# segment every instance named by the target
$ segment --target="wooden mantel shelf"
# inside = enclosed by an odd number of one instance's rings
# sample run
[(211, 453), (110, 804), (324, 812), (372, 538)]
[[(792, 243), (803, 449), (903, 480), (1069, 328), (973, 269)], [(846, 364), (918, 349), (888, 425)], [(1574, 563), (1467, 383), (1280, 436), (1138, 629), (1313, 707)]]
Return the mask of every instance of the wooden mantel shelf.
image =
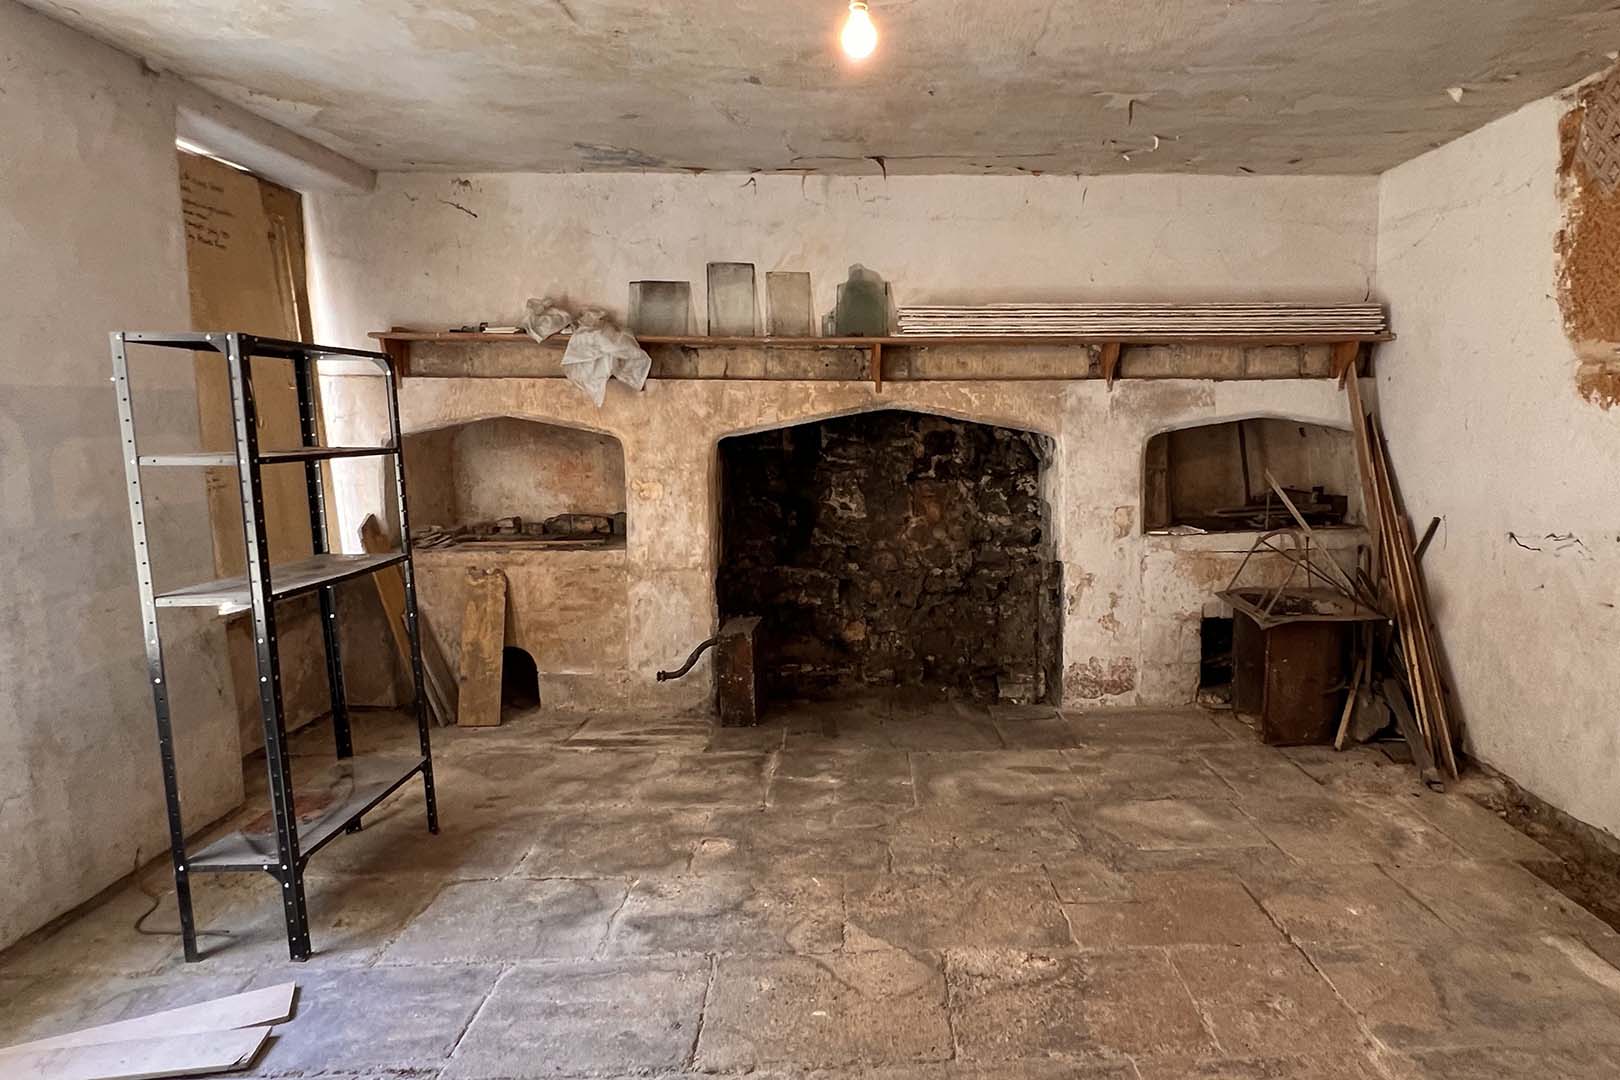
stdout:
[[(676, 346), (694, 348), (785, 348), (808, 349), (858, 348), (870, 351), (870, 378), (879, 389), (882, 384), (882, 355), (884, 348), (969, 346), (982, 348), (1055, 347), (1102, 347), (1103, 376), (1112, 387), (1123, 345), (1222, 345), (1236, 347), (1334, 345), (1333, 376), (1342, 380), (1363, 344), (1393, 341), (1393, 333), (1376, 334), (1180, 335), (1176, 334), (1070, 335), (896, 335), (865, 337), (785, 337), (775, 336), (729, 337), (694, 335), (644, 335), (636, 338), (644, 346)], [(567, 347), (568, 335), (560, 334), (538, 343), (525, 334), (447, 331), (416, 331), (399, 328), (369, 334), (394, 361), (401, 377), (409, 374), (411, 346), (415, 343), (451, 344), (502, 343), (561, 349)]]

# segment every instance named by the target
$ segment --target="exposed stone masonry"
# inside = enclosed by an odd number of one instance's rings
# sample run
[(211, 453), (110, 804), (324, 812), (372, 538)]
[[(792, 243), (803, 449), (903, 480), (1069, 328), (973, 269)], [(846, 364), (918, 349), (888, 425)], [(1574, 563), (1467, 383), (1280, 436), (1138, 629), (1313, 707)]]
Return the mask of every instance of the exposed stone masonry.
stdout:
[(772, 696), (814, 696), (869, 685), (928, 686), (983, 700), (1034, 701), (1056, 694), (1059, 651), (1058, 577), (1039, 478), (1050, 453), (1046, 439), (1028, 433), (913, 412), (879, 411), (728, 439), (721, 442), (723, 542), (717, 592), (722, 615), (763, 615), (761, 667)]

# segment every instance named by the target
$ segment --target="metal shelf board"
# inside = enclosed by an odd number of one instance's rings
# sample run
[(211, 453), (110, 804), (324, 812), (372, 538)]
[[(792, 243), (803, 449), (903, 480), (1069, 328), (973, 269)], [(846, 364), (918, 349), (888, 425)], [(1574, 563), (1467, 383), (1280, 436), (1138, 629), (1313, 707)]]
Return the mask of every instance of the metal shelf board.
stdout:
[[(315, 781), (295, 789), (295, 802), (311, 808), (298, 816), (296, 825), (300, 860), (306, 860), (421, 770), (428, 759), (422, 756), (370, 755), (339, 760)], [(264, 827), (239, 830), (214, 841), (186, 859), (191, 872), (258, 872), (279, 870), (276, 833), (271, 822)]]
[(237, 462), (236, 454), (228, 452), (198, 452), (140, 455), (138, 459), (140, 465), (144, 467), (191, 467), (214, 466), (234, 466)]
[(221, 351), (224, 345), (226, 335), (215, 332), (131, 332), (122, 333), (123, 339), (127, 344), (195, 351), (202, 350)]
[[(237, 334), (243, 356), (259, 356), (286, 359), (298, 359), (328, 357), (345, 357), (370, 361), (385, 373), (390, 370), (390, 361), (385, 354), (372, 351), (322, 345), (247, 334)], [(127, 331), (120, 334), (126, 344), (196, 351), (207, 350), (223, 353), (232, 334), (225, 332), (141, 332)]]
[[(408, 556), (403, 552), (361, 555), (325, 554), (271, 567), (270, 600), (281, 599), (404, 562)], [(252, 601), (248, 578), (235, 575), (159, 593), (154, 597), (157, 607), (193, 607), (218, 608), (222, 614), (249, 609)]]
[[(360, 457), (389, 455), (398, 452), (394, 447), (337, 447), (314, 446), (282, 450), (260, 451), (258, 461), (262, 464), (278, 464)], [(235, 453), (198, 451), (169, 454), (142, 455), (138, 462), (143, 466), (173, 466), (177, 467), (220, 466), (232, 466), (238, 462)]]

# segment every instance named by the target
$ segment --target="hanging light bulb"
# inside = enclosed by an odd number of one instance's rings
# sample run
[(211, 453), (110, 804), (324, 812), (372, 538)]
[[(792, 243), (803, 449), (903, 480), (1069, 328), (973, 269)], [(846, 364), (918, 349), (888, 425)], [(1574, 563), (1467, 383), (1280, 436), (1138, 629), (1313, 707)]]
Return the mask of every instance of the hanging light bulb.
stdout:
[(851, 59), (860, 60), (869, 56), (876, 47), (878, 35), (870, 16), (866, 0), (850, 0), (848, 18), (841, 32), (840, 39), (843, 50)]

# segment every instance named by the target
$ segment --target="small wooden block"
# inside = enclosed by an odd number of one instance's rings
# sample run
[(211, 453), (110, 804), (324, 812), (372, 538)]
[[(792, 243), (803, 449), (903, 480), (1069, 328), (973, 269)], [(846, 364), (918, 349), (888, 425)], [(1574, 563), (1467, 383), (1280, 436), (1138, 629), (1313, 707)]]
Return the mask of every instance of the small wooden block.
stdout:
[(1331, 365), (1331, 373), (1338, 381), (1340, 388), (1344, 387), (1350, 375), (1355, 369), (1360, 350), (1360, 343), (1355, 341), (1338, 342), (1332, 346)]
[(501, 571), (472, 569), (467, 572), (466, 596), (460, 654), (459, 702), (457, 720), (458, 726), (498, 726), (501, 721), (501, 682), (506, 606), (506, 579)]
[(1107, 388), (1111, 391), (1116, 378), (1122, 350), (1121, 342), (1107, 342), (1102, 345), (1100, 355), (1101, 370)]

